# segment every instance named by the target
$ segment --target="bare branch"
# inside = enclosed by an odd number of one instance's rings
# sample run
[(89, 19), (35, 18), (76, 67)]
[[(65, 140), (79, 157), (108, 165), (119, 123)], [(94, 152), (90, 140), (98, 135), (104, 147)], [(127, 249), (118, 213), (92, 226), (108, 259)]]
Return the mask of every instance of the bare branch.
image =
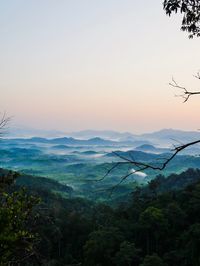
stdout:
[(129, 173), (122, 177), (120, 181), (115, 185), (111, 187), (110, 192), (110, 196), (111, 196), (115, 189), (121, 184), (130, 176), (134, 173), (130, 173), (129, 171)]
[(110, 168), (102, 178), (95, 180), (96, 181), (103, 181), (114, 169), (118, 167), (120, 163), (119, 162), (115, 164), (114, 165), (114, 166)]
[(189, 147), (190, 146), (200, 143), (200, 140), (197, 140), (192, 142), (178, 146), (177, 146), (171, 151), (173, 152), (170, 157), (166, 158), (165, 160), (160, 166), (156, 165), (147, 164), (145, 163), (133, 160), (131, 160), (128, 158), (124, 157), (119, 154), (118, 155), (115, 151), (115, 155), (116, 155), (120, 158), (128, 162), (132, 165), (136, 166), (138, 169), (138, 171), (149, 169), (156, 170), (163, 170), (174, 157), (183, 150)]
[(200, 72), (197, 72), (196, 76), (195, 74), (194, 77), (200, 80)]
[(10, 122), (11, 118), (12, 117), (8, 117), (5, 112), (4, 112), (1, 118), (0, 119), (0, 136), (4, 134), (5, 132), (6, 127), (9, 122)]
[[(113, 154), (117, 157), (123, 161), (118, 162), (107, 171), (107, 173), (100, 179), (96, 181), (99, 181), (104, 180), (113, 170), (117, 168), (121, 165), (124, 164), (138, 168), (136, 170), (129, 172), (123, 176), (122, 176), (120, 180), (116, 185), (111, 188), (111, 193), (122, 183), (130, 176), (137, 173), (138, 172), (148, 170), (148, 169), (160, 171), (164, 170), (167, 166), (174, 158), (175, 156), (185, 149), (196, 144), (200, 143), (200, 140), (193, 141), (188, 143), (184, 144), (176, 140), (175, 141), (179, 144), (177, 145), (173, 145), (174, 148), (172, 149), (170, 154), (168, 158), (157, 158), (155, 163), (147, 163), (140, 161), (135, 160), (132, 155), (133, 154), (129, 153), (129, 157), (126, 157), (121, 154), (117, 152), (113, 152)], [(177, 83), (173, 77), (172, 76), (172, 81), (169, 85), (175, 88), (181, 89), (183, 93), (179, 95), (175, 95), (178, 97), (182, 97), (184, 99), (184, 103), (188, 101), (190, 97), (196, 95), (200, 95), (200, 91), (191, 91), (189, 90), (185, 87), (181, 86)], [(200, 80), (200, 72), (197, 72), (197, 74), (193, 76), (199, 80)]]
[(110, 174), (114, 169), (123, 164), (128, 164), (126, 165), (132, 166), (138, 168), (135, 170), (130, 172), (130, 170), (128, 173), (121, 177), (120, 181), (110, 189), (110, 194), (112, 194), (115, 189), (121, 184), (130, 176), (142, 171), (148, 170), (148, 169), (160, 171), (164, 170), (167, 166), (174, 158), (178, 154), (185, 149), (196, 144), (200, 143), (200, 140), (196, 140), (196, 141), (191, 142), (177, 146), (173, 146), (175, 147), (170, 151), (172, 151), (171, 155), (167, 158), (159, 158), (163, 160), (163, 162), (159, 162), (155, 164), (150, 164), (143, 162), (135, 160), (131, 157), (131, 158), (126, 157), (122, 155), (117, 152), (113, 152), (114, 155), (122, 160), (123, 161), (118, 162), (111, 168), (110, 168), (101, 180), (102, 180)]
[[(182, 97), (184, 99), (183, 103), (187, 102), (191, 96), (198, 95), (200, 95), (200, 91), (190, 91), (184, 87), (179, 85), (174, 79), (172, 76), (172, 82), (168, 84), (171, 86), (175, 88), (178, 88), (182, 90), (183, 92), (183, 93), (179, 95), (174, 95), (177, 97)], [(199, 79), (200, 81), (200, 73), (198, 72), (195, 76), (195, 78)]]

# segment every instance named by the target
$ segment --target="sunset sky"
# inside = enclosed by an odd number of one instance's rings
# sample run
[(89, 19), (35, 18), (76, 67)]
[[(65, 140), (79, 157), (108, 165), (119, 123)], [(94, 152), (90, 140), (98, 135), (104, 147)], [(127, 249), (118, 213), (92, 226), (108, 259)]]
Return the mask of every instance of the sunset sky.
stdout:
[(157, 130), (163, 128), (175, 128), (189, 130), (195, 130), (200, 128), (200, 97), (191, 98), (189, 102), (183, 104), (182, 99), (174, 96), (182, 91), (172, 88), (168, 85), (173, 75), (176, 81), (190, 89), (200, 89), (200, 82), (192, 76), (200, 69), (200, 38), (189, 40), (186, 33), (180, 31), (181, 16), (167, 17), (162, 8), (162, 0), (17, 0), (1, 0), (0, 6), (0, 112), (6, 111), (8, 115), (13, 116), (12, 123), (15, 124), (44, 129), (54, 129), (70, 131), (86, 129), (110, 129), (137, 133)]

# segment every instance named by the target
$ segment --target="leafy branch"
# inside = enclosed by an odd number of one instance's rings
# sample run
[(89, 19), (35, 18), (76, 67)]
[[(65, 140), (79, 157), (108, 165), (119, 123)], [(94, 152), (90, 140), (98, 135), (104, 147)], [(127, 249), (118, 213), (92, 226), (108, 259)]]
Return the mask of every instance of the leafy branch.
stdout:
[(200, 35), (200, 1), (198, 0), (164, 0), (163, 5), (163, 7), (167, 15), (171, 16), (174, 13), (176, 13), (180, 12), (183, 16), (181, 26), (181, 30), (189, 33), (189, 38), (193, 38), (195, 36), (199, 37)]

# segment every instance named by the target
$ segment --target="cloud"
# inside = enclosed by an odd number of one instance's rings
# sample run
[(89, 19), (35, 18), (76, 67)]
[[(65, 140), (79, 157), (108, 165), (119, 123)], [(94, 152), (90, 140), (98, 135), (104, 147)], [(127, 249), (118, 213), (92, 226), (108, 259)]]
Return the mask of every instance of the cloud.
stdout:
[(135, 175), (136, 175), (142, 179), (143, 179), (148, 176), (147, 175), (147, 174), (143, 172), (139, 171), (140, 172), (134, 172), (137, 171), (133, 168), (132, 167), (131, 172)]

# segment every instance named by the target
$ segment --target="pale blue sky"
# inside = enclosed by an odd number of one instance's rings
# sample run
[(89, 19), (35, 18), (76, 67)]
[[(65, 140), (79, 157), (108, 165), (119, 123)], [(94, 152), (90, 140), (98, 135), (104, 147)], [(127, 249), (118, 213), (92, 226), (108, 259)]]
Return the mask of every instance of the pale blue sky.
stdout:
[(174, 94), (179, 92), (167, 86), (172, 75), (180, 82), (188, 86), (200, 87), (198, 83), (192, 76), (200, 67), (200, 56), (199, 51), (200, 39), (189, 40), (186, 34), (180, 31), (180, 17), (167, 18), (162, 9), (162, 0), (97, 0), (22, 0), (0, 0), (0, 106), (2, 111), (6, 110), (8, 114), (14, 115), (14, 122), (40, 128), (54, 128), (71, 131), (89, 128), (104, 129), (114, 129), (124, 131), (140, 132), (159, 129), (165, 127), (171, 127), (194, 130), (198, 128), (200, 99), (195, 98), (186, 104), (181, 104), (181, 99), (174, 98)]

